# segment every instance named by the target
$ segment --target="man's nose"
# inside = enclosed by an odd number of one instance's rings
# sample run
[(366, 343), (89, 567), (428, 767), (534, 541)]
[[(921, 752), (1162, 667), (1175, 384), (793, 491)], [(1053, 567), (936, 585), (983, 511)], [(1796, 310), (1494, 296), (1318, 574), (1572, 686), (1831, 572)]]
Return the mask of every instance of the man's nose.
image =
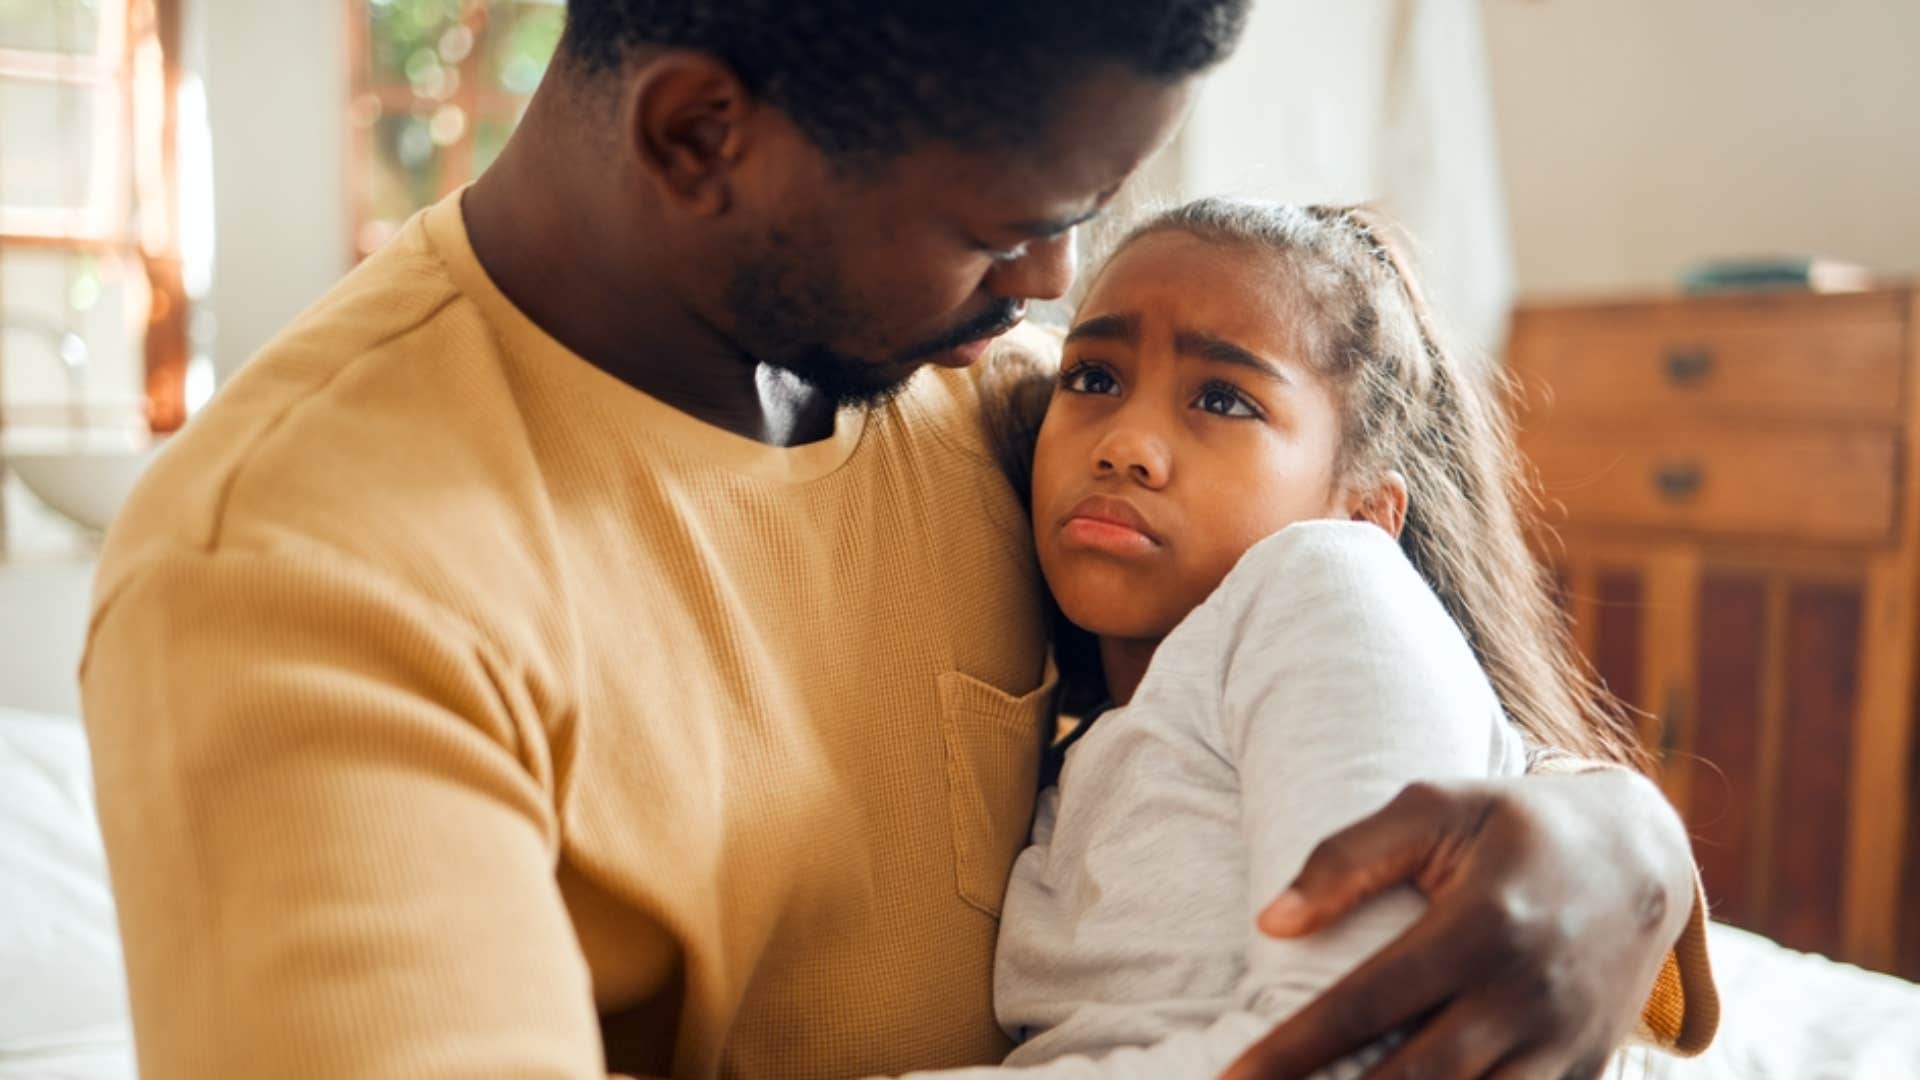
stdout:
[(1076, 268), (1076, 230), (1070, 229), (1062, 234), (1031, 243), (1022, 257), (996, 265), (989, 274), (985, 283), (988, 291), (996, 295), (1014, 299), (1053, 300), (1064, 296), (1072, 284)]
[(1166, 440), (1146, 426), (1138, 423), (1121, 422), (1116, 424), (1105, 433), (1095, 446), (1093, 469), (1099, 476), (1120, 476), (1132, 482), (1153, 489), (1164, 487), (1170, 477), (1171, 465), (1171, 452)]

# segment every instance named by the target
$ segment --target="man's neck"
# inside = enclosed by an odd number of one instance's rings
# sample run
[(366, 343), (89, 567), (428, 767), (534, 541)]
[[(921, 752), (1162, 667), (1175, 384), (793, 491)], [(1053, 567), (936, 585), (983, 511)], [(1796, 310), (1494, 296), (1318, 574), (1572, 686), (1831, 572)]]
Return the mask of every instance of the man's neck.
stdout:
[(493, 165), (463, 197), (462, 210), (470, 241), (487, 275), (511, 302), (563, 346), (620, 381), (704, 422), (769, 445), (792, 446), (825, 438), (833, 431), (834, 403), (792, 378), (752, 361), (674, 293), (660, 269), (635, 248), (646, 243), (638, 224), (604, 197), (606, 163), (572, 165), (566, 158), (580, 152), (558, 139), (541, 139), (537, 129), (547, 105), (537, 97), (524, 126)]

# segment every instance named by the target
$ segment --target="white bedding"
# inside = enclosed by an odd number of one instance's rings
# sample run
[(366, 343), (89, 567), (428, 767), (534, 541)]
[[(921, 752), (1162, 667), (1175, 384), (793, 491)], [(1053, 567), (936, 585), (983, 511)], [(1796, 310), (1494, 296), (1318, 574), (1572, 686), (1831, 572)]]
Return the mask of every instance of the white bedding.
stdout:
[(95, 819), (86, 744), (78, 721), (0, 708), (0, 1080), (90, 1080), (135, 1075), (115, 916)]
[(1920, 1080), (1920, 985), (1782, 948), (1766, 938), (1716, 923), (1709, 930), (1710, 951), (1723, 1006), (1722, 1026), (1714, 1044), (1700, 1057), (1688, 1061), (1650, 1054), (1644, 1074), (1630, 1070), (1628, 1076), (1646, 1075), (1651, 1080)]
[[(0, 1080), (119, 1080), (135, 1074), (113, 907), (93, 809), (89, 765), (82, 731), (75, 720), (0, 709)], [(1649, 1053), (1626, 1072), (1659, 1080), (1920, 1080), (1920, 986), (1780, 948), (1766, 940), (1729, 927), (1713, 926), (1709, 938), (1725, 1013), (1719, 1039), (1701, 1059), (1681, 1060)]]

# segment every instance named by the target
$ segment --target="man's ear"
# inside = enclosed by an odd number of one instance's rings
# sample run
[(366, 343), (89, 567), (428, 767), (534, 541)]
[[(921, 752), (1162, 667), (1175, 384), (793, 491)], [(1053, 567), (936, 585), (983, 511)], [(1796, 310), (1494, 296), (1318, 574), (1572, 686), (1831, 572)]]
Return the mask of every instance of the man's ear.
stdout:
[(1371, 522), (1398, 540), (1405, 522), (1409, 498), (1407, 484), (1403, 475), (1395, 470), (1386, 470), (1375, 481), (1370, 489), (1356, 492), (1350, 514), (1351, 520)]
[(756, 102), (737, 74), (716, 56), (696, 51), (670, 51), (647, 60), (629, 90), (628, 129), (641, 171), (665, 199), (693, 214), (710, 217), (725, 212), (732, 203), (732, 175), (748, 142), (747, 122)]

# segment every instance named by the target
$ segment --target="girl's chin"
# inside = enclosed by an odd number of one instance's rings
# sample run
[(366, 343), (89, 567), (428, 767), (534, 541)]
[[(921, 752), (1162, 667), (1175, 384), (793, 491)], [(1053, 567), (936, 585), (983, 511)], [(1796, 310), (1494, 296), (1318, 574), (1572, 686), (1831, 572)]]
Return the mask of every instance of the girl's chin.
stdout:
[(1077, 627), (1097, 637), (1133, 640), (1159, 640), (1172, 628), (1158, 613), (1106, 603), (1097, 602), (1077, 604), (1061, 597), (1061, 612)]
[(1186, 614), (1178, 601), (1168, 596), (1177, 581), (1170, 568), (1158, 568), (1158, 572), (1144, 571), (1141, 567), (1104, 558), (1090, 557), (1074, 552), (1042, 550), (1041, 561), (1047, 584), (1063, 614), (1075, 625), (1100, 637), (1158, 640)]

